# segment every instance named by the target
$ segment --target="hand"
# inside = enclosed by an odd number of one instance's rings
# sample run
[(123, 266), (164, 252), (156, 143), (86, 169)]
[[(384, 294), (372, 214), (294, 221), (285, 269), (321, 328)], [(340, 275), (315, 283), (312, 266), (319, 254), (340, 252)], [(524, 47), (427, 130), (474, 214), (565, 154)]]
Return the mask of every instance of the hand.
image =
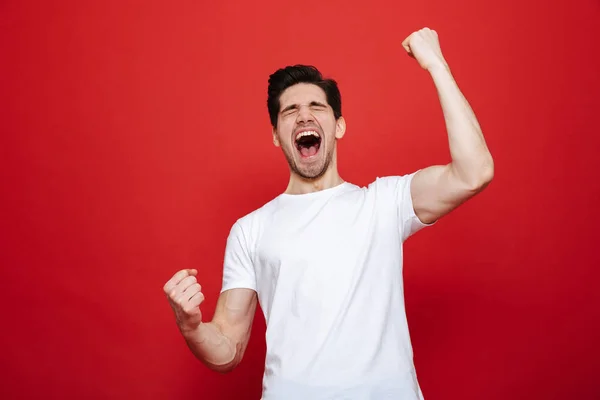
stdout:
[(408, 53), (408, 55), (416, 59), (422, 68), (428, 71), (437, 67), (447, 67), (447, 64), (442, 54), (438, 38), (437, 32), (428, 28), (424, 28), (413, 33), (402, 42), (402, 45)]
[(202, 323), (202, 314), (199, 307), (204, 300), (204, 296), (201, 290), (201, 285), (196, 281), (197, 270), (193, 269), (186, 269), (177, 272), (165, 285), (163, 289), (175, 314), (177, 323), (179, 327), (182, 331), (189, 331), (194, 330)]

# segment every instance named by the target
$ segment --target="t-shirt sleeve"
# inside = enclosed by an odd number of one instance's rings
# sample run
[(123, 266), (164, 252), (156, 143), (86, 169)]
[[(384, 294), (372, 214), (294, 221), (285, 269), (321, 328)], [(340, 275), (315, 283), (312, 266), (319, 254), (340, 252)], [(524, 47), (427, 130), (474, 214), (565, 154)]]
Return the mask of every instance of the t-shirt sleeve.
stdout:
[(239, 220), (232, 227), (228, 236), (225, 251), (223, 271), (223, 279), (221, 292), (231, 289), (238, 288), (246, 288), (256, 290), (256, 279), (248, 239)]
[(383, 196), (392, 203), (394, 210), (397, 214), (403, 241), (407, 239), (412, 235), (424, 228), (435, 224), (435, 222), (428, 224), (423, 223), (418, 217), (415, 212), (411, 192), (411, 182), (413, 178), (418, 171), (413, 173), (401, 176), (392, 176), (377, 178), (376, 183), (379, 188), (378, 193)]

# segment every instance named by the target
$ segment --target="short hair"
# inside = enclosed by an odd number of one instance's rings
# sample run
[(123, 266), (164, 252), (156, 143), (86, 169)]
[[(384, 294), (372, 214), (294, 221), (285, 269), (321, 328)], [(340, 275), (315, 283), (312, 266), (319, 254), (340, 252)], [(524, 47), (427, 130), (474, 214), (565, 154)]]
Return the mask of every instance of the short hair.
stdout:
[(327, 101), (332, 108), (336, 120), (342, 116), (341, 108), (341, 95), (336, 81), (330, 78), (324, 79), (322, 74), (316, 67), (307, 65), (294, 65), (279, 69), (269, 76), (267, 105), (271, 123), (273, 127), (277, 127), (278, 114), (280, 110), (280, 96), (286, 89), (296, 84), (303, 83), (313, 84), (319, 87), (325, 92)]

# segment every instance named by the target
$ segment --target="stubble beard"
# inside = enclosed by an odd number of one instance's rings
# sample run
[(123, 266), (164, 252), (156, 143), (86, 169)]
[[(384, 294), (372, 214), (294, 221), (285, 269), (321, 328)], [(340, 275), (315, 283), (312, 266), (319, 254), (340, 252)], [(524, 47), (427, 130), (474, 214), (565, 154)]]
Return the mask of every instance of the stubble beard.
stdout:
[(327, 152), (324, 160), (321, 165), (315, 165), (303, 171), (297, 165), (293, 157), (292, 152), (294, 151), (293, 148), (290, 152), (284, 151), (284, 154), (292, 172), (296, 174), (302, 178), (308, 180), (314, 180), (318, 179), (324, 175), (327, 171), (333, 157), (333, 149)]

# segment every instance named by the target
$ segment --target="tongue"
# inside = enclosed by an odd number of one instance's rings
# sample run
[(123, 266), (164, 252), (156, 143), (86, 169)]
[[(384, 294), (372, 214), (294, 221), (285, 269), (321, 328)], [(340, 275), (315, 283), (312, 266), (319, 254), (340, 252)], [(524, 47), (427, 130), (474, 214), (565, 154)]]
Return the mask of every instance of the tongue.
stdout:
[(300, 147), (300, 151), (302, 156), (304, 157), (308, 157), (312, 156), (316, 154), (318, 150), (318, 148), (315, 144), (315, 146), (307, 147)]

